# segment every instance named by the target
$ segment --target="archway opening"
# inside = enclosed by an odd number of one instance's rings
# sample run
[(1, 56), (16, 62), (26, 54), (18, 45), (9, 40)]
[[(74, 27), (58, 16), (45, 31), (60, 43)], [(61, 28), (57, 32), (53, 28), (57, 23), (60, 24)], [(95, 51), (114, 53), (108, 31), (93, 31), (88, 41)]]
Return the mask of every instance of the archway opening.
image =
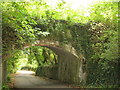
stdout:
[[(11, 53), (11, 56), (7, 62), (7, 83), (8, 81), (11, 86), (9, 87), (14, 87), (11, 85), (15, 83), (15, 81), (9, 82), (12, 80), (10, 79), (15, 79), (15, 75), (19, 75), (17, 74), (24, 75), (33, 75), (37, 76), (46, 77), (52, 79), (57, 79), (55, 75), (57, 75), (59, 74), (56, 74), (58, 69), (58, 55), (56, 55), (53, 51), (46, 47), (36, 46), (31, 46), (31, 47), (23, 49), (24, 50), (15, 50), (15, 51)], [(54, 73), (53, 76), (50, 76), (49, 72), (50, 73)], [(51, 71), (52, 70), (54, 71)]]
[(23, 50), (16, 50), (13, 52), (11, 57), (9, 58), (8, 63), (8, 74), (10, 73), (14, 73), (18, 70), (28, 70), (37, 71), (35, 70), (39, 67), (46, 66), (54, 65), (58, 64), (58, 57), (53, 51), (48, 48), (39, 46), (33, 46), (28, 48), (27, 48)]

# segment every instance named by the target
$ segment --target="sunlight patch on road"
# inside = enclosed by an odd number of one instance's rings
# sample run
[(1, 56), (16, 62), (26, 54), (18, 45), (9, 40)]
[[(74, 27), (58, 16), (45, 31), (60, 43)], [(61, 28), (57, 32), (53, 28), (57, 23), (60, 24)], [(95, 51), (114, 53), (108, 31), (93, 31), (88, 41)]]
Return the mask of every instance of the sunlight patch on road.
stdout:
[(36, 73), (32, 71), (20, 70), (21, 71), (17, 71), (16, 74), (26, 74), (29, 75), (34, 74)]

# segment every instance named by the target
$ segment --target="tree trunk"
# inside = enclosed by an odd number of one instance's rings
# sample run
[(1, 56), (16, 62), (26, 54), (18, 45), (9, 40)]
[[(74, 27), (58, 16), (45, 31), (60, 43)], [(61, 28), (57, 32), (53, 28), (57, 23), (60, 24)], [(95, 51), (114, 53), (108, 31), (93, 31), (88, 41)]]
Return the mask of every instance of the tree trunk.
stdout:
[(7, 81), (7, 61), (4, 61), (2, 65), (2, 83), (6, 83)]

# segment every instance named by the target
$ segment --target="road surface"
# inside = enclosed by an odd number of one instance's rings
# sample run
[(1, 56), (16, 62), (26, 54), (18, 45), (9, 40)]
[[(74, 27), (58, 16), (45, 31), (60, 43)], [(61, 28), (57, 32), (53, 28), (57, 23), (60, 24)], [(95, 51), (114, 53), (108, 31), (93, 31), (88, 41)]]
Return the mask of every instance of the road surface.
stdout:
[(30, 71), (18, 71), (16, 75), (15, 76), (14, 88), (71, 88), (67, 86), (62, 84), (58, 81), (44, 78), (36, 76), (34, 76), (34, 72)]

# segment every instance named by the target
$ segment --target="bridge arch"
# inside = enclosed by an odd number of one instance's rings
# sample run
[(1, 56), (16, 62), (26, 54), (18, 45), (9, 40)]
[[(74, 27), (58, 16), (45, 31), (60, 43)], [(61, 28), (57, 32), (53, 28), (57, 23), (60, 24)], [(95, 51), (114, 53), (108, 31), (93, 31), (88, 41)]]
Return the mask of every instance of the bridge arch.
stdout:
[(80, 83), (85, 84), (86, 82), (86, 72), (83, 71), (83, 60), (79, 57), (78, 57), (76, 52), (74, 48), (72, 46), (64, 44), (65, 45), (60, 45), (58, 41), (44, 40), (40, 40), (35, 42), (33, 43), (35, 44), (24, 44), (24, 48), (28, 48), (32, 46), (39, 46), (46, 47), (53, 51), (54, 52), (58, 55), (58, 79), (63, 82), (68, 82), (69, 84), (69, 82), (73, 83), (82, 84)]

